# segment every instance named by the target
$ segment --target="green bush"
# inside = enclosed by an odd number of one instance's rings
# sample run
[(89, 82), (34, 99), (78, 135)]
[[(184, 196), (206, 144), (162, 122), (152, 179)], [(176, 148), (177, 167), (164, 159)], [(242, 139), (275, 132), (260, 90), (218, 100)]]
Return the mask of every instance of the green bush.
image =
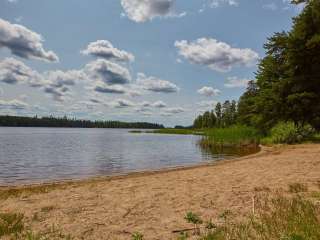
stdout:
[(309, 125), (296, 125), (295, 123), (291, 122), (280, 122), (277, 124), (271, 129), (269, 137), (263, 139), (262, 142), (264, 144), (290, 144), (301, 143), (302, 141), (310, 139), (315, 132), (315, 130)]

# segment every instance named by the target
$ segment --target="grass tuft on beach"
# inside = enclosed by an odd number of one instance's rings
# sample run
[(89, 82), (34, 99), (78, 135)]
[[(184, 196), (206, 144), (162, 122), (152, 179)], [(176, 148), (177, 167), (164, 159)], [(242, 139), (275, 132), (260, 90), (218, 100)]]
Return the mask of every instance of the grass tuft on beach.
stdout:
[[(235, 239), (240, 240), (316, 240), (320, 239), (320, 210), (319, 205), (298, 194), (292, 196), (279, 195), (271, 198), (267, 196), (260, 199), (256, 199), (255, 208), (250, 216), (243, 221), (239, 222), (233, 221), (233, 216), (231, 212), (227, 214), (221, 214), (219, 223), (215, 224), (208, 222), (199, 227), (196, 224), (191, 234), (198, 237), (195, 239), (204, 240), (231, 240)], [(177, 239), (188, 239), (189, 234), (186, 232), (181, 232)], [(200, 217), (193, 214), (198, 220)]]

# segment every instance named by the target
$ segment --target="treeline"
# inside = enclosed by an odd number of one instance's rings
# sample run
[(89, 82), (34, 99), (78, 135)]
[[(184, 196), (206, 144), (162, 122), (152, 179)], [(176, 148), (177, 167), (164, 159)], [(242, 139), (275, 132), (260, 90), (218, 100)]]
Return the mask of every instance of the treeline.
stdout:
[(292, 3), (300, 3), (304, 2), (305, 6), (300, 15), (294, 18), (292, 29), (288, 32), (275, 33), (272, 37), (270, 37), (264, 47), (266, 51), (266, 55), (259, 63), (255, 79), (249, 82), (247, 90), (240, 98), (238, 103), (238, 107), (234, 110), (235, 103), (224, 103), (220, 114), (220, 106), (211, 112), (207, 112), (196, 119), (194, 123), (195, 127), (202, 127), (227, 126), (231, 123), (237, 123), (254, 127), (264, 132), (268, 131), (279, 122), (292, 122), (297, 126), (311, 125), (315, 129), (320, 130), (320, 0), (296, 0)]
[(145, 129), (157, 129), (164, 128), (164, 126), (160, 124), (151, 123), (143, 122), (132, 122), (132, 123), (116, 121), (94, 121), (86, 120), (70, 119), (66, 117), (61, 118), (57, 118), (52, 116), (48, 117), (42, 117), (40, 118), (36, 116), (34, 117), (7, 116), (6, 116), (0, 116), (0, 126), (15, 127), (51, 127), (74, 128), (122, 128)]
[(193, 127), (198, 129), (203, 128), (225, 127), (227, 127), (233, 125), (237, 123), (237, 102), (234, 100), (231, 101), (227, 100), (222, 105), (219, 101), (216, 105), (214, 110), (205, 112), (204, 114), (200, 115), (194, 120)]
[(239, 122), (245, 124), (251, 125), (263, 130), (269, 129), (278, 122), (283, 121), (291, 121), (298, 125), (304, 125), (309, 124), (315, 128), (320, 130), (320, 0), (297, 0), (293, 2), (305, 2), (306, 6), (300, 15), (293, 19), (293, 28), (288, 32), (284, 32), (276, 33), (265, 43), (266, 55), (259, 65), (256, 80), (251, 82), (247, 90), (241, 97), (239, 101)]

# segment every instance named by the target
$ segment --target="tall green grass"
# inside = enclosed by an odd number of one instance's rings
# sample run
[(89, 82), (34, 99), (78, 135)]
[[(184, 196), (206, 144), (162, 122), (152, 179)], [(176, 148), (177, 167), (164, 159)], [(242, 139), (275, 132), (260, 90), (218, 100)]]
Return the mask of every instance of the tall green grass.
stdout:
[(250, 143), (255, 143), (259, 142), (260, 136), (259, 132), (255, 129), (251, 127), (239, 125), (235, 125), (225, 128), (200, 129), (161, 129), (152, 131), (151, 133), (166, 134), (173, 134), (196, 135), (202, 135), (206, 138), (204, 138), (212, 143), (219, 144), (223, 143), (227, 144)]
[(203, 144), (255, 144), (259, 143), (260, 136), (259, 132), (255, 129), (251, 127), (239, 125), (235, 125), (227, 128), (218, 128), (208, 129), (204, 130), (204, 134), (205, 138), (203, 140)]

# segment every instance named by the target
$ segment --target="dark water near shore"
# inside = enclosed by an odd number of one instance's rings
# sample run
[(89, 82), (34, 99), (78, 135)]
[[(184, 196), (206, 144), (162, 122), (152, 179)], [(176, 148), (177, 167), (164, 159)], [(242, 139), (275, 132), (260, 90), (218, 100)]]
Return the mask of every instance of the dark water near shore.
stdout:
[(8, 128), (0, 127), (0, 185), (47, 182), (68, 179), (80, 179), (95, 176), (113, 175), (146, 170), (155, 170), (164, 168), (193, 165), (220, 160), (231, 157), (235, 155), (235, 151), (229, 151), (225, 154), (217, 154), (210, 150), (201, 148), (197, 143), (200, 138), (199, 136), (179, 135), (145, 134), (140, 134), (130, 133), (125, 129), (82, 129), (48, 128)]

